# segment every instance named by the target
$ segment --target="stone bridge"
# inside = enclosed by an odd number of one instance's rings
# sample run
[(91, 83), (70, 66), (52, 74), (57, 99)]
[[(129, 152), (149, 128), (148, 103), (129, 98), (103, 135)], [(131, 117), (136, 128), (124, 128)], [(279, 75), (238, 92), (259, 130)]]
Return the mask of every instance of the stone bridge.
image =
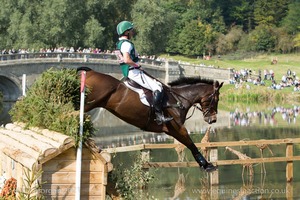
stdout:
[[(117, 78), (121, 78), (121, 73), (116, 56), (113, 54), (95, 54), (73, 53), (30, 53), (26, 54), (18, 54), (0, 55), (0, 89), (6, 102), (15, 102), (19, 97), (23, 95), (24, 91), (30, 87), (39, 75), (40, 75), (45, 71), (51, 68), (72, 68), (76, 69), (77, 67), (84, 66), (89, 67), (97, 71), (111, 75)], [(186, 63), (182, 63), (175, 61), (165, 60), (167, 61), (160, 61), (149, 59), (141, 59), (142, 67), (149, 73), (164, 83), (174, 80), (181, 76), (199, 76), (227, 82), (231, 75), (231, 70), (197, 65), (193, 65)]]

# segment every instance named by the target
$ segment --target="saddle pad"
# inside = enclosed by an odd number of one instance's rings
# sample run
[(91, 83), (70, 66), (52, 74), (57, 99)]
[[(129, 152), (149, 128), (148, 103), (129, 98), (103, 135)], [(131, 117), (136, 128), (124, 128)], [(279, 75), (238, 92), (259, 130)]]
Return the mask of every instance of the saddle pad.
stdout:
[(150, 104), (147, 99), (146, 96), (146, 95), (143, 89), (136, 88), (130, 85), (129, 85), (127, 81), (124, 81), (124, 84), (130, 89), (139, 94), (140, 100), (144, 105), (149, 106), (150, 106)]

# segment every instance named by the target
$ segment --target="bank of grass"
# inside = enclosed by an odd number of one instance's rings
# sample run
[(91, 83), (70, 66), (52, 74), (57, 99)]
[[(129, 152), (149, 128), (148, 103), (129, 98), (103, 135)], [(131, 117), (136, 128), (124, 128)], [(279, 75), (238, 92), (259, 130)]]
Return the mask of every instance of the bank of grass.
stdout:
[[(265, 69), (274, 71), (275, 75), (275, 81), (279, 84), (283, 75), (286, 75), (288, 69), (295, 72), (298, 77), (300, 74), (300, 53), (294, 54), (276, 54), (242, 53), (235, 54), (218, 57), (219, 56), (212, 56), (210, 60), (206, 60), (181, 56), (160, 55), (161, 57), (186, 62), (193, 64), (200, 64), (211, 65), (216, 67), (228, 69), (230, 68), (238, 71), (242, 69), (251, 69), (253, 75), (258, 75), (259, 70), (261, 70), (261, 74), (263, 79), (263, 70)], [(231, 104), (243, 104), (248, 106), (250, 105), (266, 103), (269, 104), (297, 104), (300, 100), (300, 92), (294, 92), (292, 87), (285, 88), (281, 90), (276, 90), (270, 89), (271, 80), (265, 81), (266, 86), (257, 86), (251, 83), (244, 82), (238, 89), (233, 85), (225, 84), (220, 92), (220, 97), (221, 99), (220, 104), (225, 107)], [(271, 62), (273, 59), (277, 59), (278, 63), (272, 65)], [(246, 89), (248, 84), (251, 89)]]
[(224, 85), (220, 92), (220, 98), (227, 101), (237, 102), (252, 103), (258, 102), (256, 103), (265, 102), (281, 103), (292, 102), (299, 102), (300, 98), (300, 94), (299, 92), (295, 92), (293, 91), (293, 87), (284, 88), (280, 90), (276, 90), (272, 89), (268, 86), (260, 86), (254, 85), (250, 83), (242, 83), (244, 84), (240, 84), (238, 88), (235, 87), (235, 85)]
[[(295, 71), (297, 75), (300, 75), (300, 53), (290, 54), (261, 54), (257, 53), (253, 54), (247, 53), (237, 53), (238, 55), (235, 54), (223, 56), (222, 54), (219, 59), (217, 55), (212, 56), (210, 60), (206, 60), (188, 57), (180, 56), (160, 55), (163, 57), (179, 61), (187, 62), (193, 64), (200, 64), (202, 63), (206, 65), (212, 65), (218, 67), (227, 69), (232, 68), (236, 70), (246, 69), (250, 69), (253, 71), (254, 75), (258, 75), (258, 71), (261, 70), (262, 74), (264, 69), (270, 70), (272, 69), (275, 73), (275, 80), (280, 81), (282, 76), (286, 73), (288, 69)], [(273, 59), (277, 59), (278, 63), (274, 65), (270, 64)]]

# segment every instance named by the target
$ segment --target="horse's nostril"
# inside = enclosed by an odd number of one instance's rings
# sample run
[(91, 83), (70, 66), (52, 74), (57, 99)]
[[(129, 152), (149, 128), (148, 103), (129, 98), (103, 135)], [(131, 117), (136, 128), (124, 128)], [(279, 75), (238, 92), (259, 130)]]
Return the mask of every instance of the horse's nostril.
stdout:
[(205, 117), (204, 120), (209, 124), (215, 123), (217, 121), (216, 117)]

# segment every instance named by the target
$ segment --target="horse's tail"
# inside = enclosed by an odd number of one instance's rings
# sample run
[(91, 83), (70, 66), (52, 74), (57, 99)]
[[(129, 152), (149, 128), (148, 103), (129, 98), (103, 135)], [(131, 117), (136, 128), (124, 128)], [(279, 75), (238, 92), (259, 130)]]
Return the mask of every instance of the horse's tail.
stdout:
[(91, 71), (92, 69), (88, 67), (78, 67), (77, 69), (77, 73), (79, 71), (83, 71), (81, 70), (86, 71)]

